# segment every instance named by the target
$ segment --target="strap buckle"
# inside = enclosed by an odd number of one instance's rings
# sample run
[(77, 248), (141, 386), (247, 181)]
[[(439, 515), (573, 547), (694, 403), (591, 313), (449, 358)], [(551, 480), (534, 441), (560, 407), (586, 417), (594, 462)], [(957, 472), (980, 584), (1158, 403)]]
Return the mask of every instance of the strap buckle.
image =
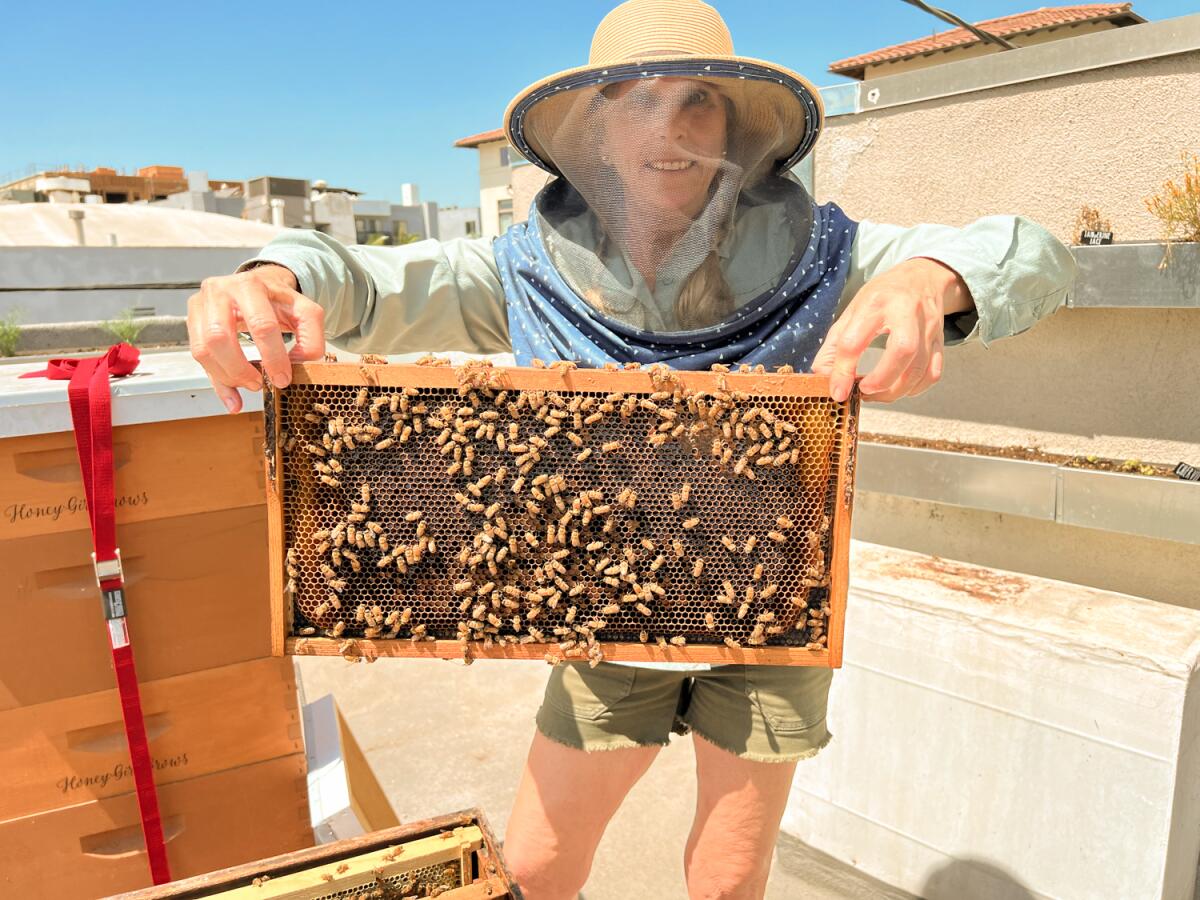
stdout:
[(115, 558), (111, 560), (97, 560), (95, 551), (91, 555), (98, 588), (103, 581), (117, 579), (124, 582), (123, 569), (121, 559), (121, 552), (118, 547), (115, 551)]

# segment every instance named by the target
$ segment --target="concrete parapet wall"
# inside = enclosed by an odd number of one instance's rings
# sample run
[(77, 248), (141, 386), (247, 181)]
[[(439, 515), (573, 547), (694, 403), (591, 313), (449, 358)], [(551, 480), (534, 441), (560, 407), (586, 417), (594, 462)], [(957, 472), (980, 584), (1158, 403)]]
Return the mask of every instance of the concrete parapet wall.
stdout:
[(1133, 597), (856, 542), (853, 549), (843, 669), (835, 675), (829, 713), (833, 742), (814, 759), (800, 763), (784, 826), (785, 832), (886, 882), (931, 900), (1150, 898), (1191, 900), (1200, 845), (1197, 666), (1200, 656), (1200, 613)]

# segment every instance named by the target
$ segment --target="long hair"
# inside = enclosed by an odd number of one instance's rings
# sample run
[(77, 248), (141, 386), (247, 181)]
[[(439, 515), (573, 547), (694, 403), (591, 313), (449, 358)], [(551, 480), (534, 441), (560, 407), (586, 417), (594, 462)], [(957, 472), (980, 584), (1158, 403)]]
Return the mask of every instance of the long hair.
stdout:
[[(673, 306), (678, 330), (694, 330), (716, 324), (730, 315), (734, 309), (733, 292), (723, 272), (718, 248), (729, 232), (732, 223), (728, 219), (712, 234), (710, 250), (699, 266), (688, 275), (681, 286)], [(597, 189), (602, 182), (609, 197), (623, 193), (623, 186), (610, 168), (606, 166), (587, 173), (589, 186)], [(737, 110), (729, 96), (723, 96), (726, 112), (727, 152), (737, 150)], [(603, 259), (608, 253), (613, 241), (605, 217), (593, 208), (601, 225), (601, 241), (595, 252)], [(601, 105), (615, 85), (609, 85), (597, 93), (586, 109), (586, 118), (594, 120), (602, 115)], [(599, 291), (593, 289), (584, 290), (584, 299), (606, 314), (612, 314)], [(729, 171), (722, 167), (717, 172), (710, 187), (710, 197), (717, 192), (721, 180), (729, 176)]]

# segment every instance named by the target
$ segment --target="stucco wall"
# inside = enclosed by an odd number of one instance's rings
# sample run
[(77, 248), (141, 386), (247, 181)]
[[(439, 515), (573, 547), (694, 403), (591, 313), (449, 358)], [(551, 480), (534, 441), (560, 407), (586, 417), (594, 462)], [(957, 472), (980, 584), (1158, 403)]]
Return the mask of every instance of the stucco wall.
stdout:
[(530, 206), (535, 196), (551, 177), (545, 170), (531, 164), (513, 168), (512, 177), (514, 222), (521, 222), (527, 219)]
[(498, 206), (499, 201), (510, 197), (509, 191), (511, 167), (500, 164), (500, 149), (507, 146), (507, 141), (499, 141), (482, 145), (478, 148), (480, 164), (480, 219), (483, 236), (496, 238), (500, 232)]
[[(1032, 217), (1067, 242), (1080, 205), (1094, 206), (1110, 219), (1118, 240), (1154, 240), (1159, 230), (1142, 201), (1181, 170), (1180, 151), (1200, 148), (1200, 52), (1169, 57), (831, 119), (815, 153), (817, 199), (838, 201), (852, 217), (907, 224), (930, 221), (959, 225), (992, 213), (1017, 213)], [(943, 381), (921, 397), (863, 407), (862, 431), (999, 446), (1030, 446), (1061, 453), (1200, 465), (1200, 416), (1197, 412), (1196, 342), (1200, 334), (1200, 309), (1063, 309), (1022, 335), (985, 347), (975, 344), (947, 350)], [(1200, 546), (1069, 526), (864, 492), (855, 505), (856, 538), (1200, 608), (1196, 574), (1200, 566)], [(860, 371), (869, 370), (878, 351), (871, 350)]]
[(836, 200), (853, 217), (909, 224), (930, 220), (958, 225), (990, 213), (1007, 212), (1028, 215), (1067, 240), (1081, 205), (1095, 206), (1110, 219), (1118, 240), (1155, 240), (1158, 225), (1142, 202), (1181, 171), (1180, 152), (1200, 147), (1200, 120), (1196, 99), (1200, 94), (1200, 53), (1194, 52), (828, 120), (816, 150), (816, 189), (819, 200)]

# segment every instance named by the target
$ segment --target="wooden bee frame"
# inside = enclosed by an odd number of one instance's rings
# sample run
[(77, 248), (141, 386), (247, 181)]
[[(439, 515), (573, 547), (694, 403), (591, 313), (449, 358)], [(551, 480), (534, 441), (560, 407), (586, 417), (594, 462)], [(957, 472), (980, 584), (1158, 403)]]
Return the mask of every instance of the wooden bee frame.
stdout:
[(505, 864), (485, 817), (477, 808), (245, 864), (117, 896), (109, 900), (196, 900), (213, 897), (222, 900), (319, 900), (355, 896), (379, 889), (382, 896), (401, 896), (396, 890), (409, 883), (434, 885), (441, 900), (520, 900), (521, 894)]
[[(859, 395), (837, 404), (828, 395), (828, 379), (812, 375), (634, 370), (492, 368), (481, 362), (466, 366), (315, 363), (296, 365), (288, 389), (267, 388), (265, 449), (271, 560), (272, 643), (275, 654), (567, 660), (587, 653), (607, 660), (841, 666)], [(530, 551), (543, 567), (535, 575), (563, 589), (551, 616), (546, 585), (511, 585), (527, 598), (500, 594), (515, 560), (489, 577), (474, 559), (482, 539), (498, 554), (492, 516), (505, 521), (498, 540), (516, 555)], [(594, 529), (582, 536), (544, 531), (551, 512), (573, 511), (575, 525), (598, 519), (580, 509), (625, 513), (625, 561), (639, 570), (631, 579), (614, 543), (603, 549)], [(363, 481), (371, 486), (370, 512), (358, 514), (354, 572), (320, 535), (344, 527), (359, 496)], [(546, 629), (511, 620), (544, 602)], [(415, 531), (436, 542), (436, 563), (414, 549)], [(389, 568), (397, 544), (407, 553), (407, 572), (397, 577)], [(464, 452), (472, 455), (471, 476), (447, 474)], [(550, 631), (578, 627), (563, 610), (585, 623), (587, 637)], [(670, 502), (686, 482), (692, 491), (685, 509)], [(585, 569), (607, 553), (610, 575)], [(566, 549), (560, 577), (548, 557)], [(516, 405), (517, 440), (506, 442)], [(362, 525), (375, 531), (365, 553)], [(374, 542), (379, 534), (389, 539), (387, 555)], [(468, 623), (466, 597), (478, 597)], [(656, 564), (667, 571), (652, 577), (645, 571)], [(620, 584), (605, 594), (601, 580)], [(622, 496), (641, 508), (621, 507)]]

